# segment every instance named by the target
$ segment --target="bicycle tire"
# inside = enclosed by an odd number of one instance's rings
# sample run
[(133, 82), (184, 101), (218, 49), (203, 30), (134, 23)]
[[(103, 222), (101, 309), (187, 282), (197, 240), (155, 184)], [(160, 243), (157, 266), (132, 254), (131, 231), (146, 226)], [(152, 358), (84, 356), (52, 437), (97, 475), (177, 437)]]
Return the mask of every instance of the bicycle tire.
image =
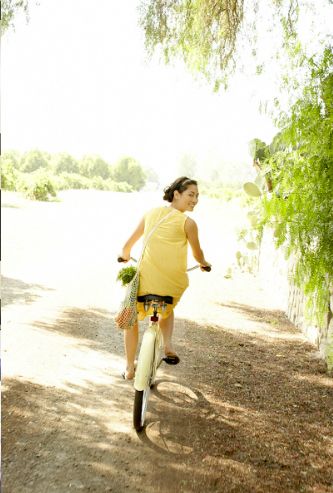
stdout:
[(159, 351), (160, 337), (156, 337), (156, 333), (151, 326), (144, 334), (140, 349), (134, 384), (135, 394), (134, 398), (133, 415), (133, 424), (136, 431), (140, 432), (144, 427), (150, 391), (154, 384), (157, 366), (156, 365), (156, 358)]
[(150, 390), (149, 386), (147, 389), (140, 391), (136, 390), (135, 393), (134, 400), (133, 419), (133, 423), (134, 427), (137, 432), (141, 432), (143, 430), (145, 422), (145, 417), (147, 409), (148, 402)]
[(146, 387), (150, 384), (151, 380), (152, 365), (154, 360), (155, 346), (155, 340), (156, 342), (155, 334), (148, 330), (144, 333), (139, 354), (135, 377), (134, 382), (134, 389), (140, 391), (144, 391)]

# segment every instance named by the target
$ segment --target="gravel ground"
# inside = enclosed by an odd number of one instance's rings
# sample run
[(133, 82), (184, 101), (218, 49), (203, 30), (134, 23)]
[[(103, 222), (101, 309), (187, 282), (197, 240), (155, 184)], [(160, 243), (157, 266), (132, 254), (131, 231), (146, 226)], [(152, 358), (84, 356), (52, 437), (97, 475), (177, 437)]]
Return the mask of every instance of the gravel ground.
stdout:
[(237, 205), (204, 199), (193, 216), (197, 219), (204, 249), (215, 269), (209, 274), (196, 271), (190, 274), (191, 284), (176, 311), (175, 345), (181, 359), (179, 366), (161, 368), (150, 402), (146, 429), (138, 435), (132, 428), (133, 385), (119, 377), (124, 365), (122, 335), (114, 328), (113, 317), (121, 296), (121, 289), (114, 280), (119, 267), (114, 260), (128, 232), (148, 207), (159, 203), (155, 194), (114, 194), (107, 192), (63, 192), (58, 203), (37, 203), (26, 201), (15, 194), (5, 193), (3, 199), (3, 340), (2, 357), (3, 379), (3, 489), (5, 493), (123, 492), (164, 493), (171, 491), (183, 493), (219, 492), (264, 493), (333, 492), (333, 439), (332, 435), (333, 383), (315, 349), (287, 319), (255, 277), (237, 273), (230, 279), (223, 277), (236, 251), (236, 230), (244, 218)]

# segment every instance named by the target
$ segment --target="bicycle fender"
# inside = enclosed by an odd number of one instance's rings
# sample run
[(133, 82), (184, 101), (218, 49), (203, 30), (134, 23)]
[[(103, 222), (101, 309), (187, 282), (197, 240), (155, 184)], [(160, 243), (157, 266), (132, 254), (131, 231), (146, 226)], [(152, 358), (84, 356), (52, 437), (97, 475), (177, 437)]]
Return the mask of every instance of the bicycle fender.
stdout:
[(149, 385), (149, 378), (150, 378), (154, 355), (155, 335), (154, 331), (147, 330), (144, 334), (142, 340), (136, 371), (135, 373), (134, 388), (139, 391), (145, 390)]

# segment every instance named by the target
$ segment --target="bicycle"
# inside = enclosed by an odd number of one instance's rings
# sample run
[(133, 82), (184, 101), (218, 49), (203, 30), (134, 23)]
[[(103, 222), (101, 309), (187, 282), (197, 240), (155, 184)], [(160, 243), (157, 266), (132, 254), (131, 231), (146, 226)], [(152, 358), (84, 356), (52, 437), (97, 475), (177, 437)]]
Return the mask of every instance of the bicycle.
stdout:
[[(162, 296), (151, 294), (137, 296), (137, 301), (144, 303), (144, 308), (147, 313), (152, 307), (153, 313), (150, 318), (150, 322), (143, 335), (134, 380), (134, 387), (135, 391), (133, 411), (133, 426), (137, 432), (143, 431), (150, 392), (155, 383), (157, 371), (163, 361), (167, 362), (167, 358), (160, 357), (162, 346), (162, 335), (159, 326), (159, 315), (163, 313), (169, 304), (173, 304), (173, 298), (170, 296)], [(187, 270), (188, 272), (200, 267), (199, 264)], [(208, 272), (211, 272), (211, 266), (202, 268)], [(117, 261), (122, 261), (120, 257)], [(136, 259), (130, 258), (134, 261)]]

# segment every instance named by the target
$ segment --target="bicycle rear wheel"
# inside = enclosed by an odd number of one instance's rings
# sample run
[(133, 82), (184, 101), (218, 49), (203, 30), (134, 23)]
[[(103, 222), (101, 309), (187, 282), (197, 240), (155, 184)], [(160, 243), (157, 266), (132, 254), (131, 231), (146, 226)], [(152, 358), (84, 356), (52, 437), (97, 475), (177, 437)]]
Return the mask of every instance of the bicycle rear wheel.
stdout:
[(142, 431), (144, 426), (150, 392), (150, 390), (153, 385), (158, 364), (158, 360), (160, 343), (161, 338), (158, 330), (158, 325), (155, 323), (150, 325), (144, 334), (140, 350), (134, 383), (135, 391), (133, 413), (133, 424), (136, 431)]
[(145, 389), (140, 391), (138, 390), (135, 391), (134, 403), (133, 416), (133, 424), (136, 431), (141, 432), (144, 427), (145, 420), (150, 390), (149, 386)]

